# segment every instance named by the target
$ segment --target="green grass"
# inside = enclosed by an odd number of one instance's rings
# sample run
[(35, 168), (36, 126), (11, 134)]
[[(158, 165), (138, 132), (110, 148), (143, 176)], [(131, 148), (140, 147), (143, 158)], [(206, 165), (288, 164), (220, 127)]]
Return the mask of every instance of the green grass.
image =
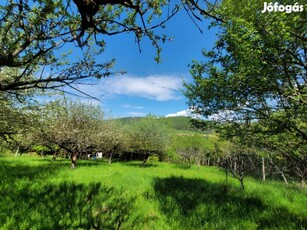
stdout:
[(0, 229), (307, 229), (307, 193), (306, 188), (296, 185), (287, 186), (278, 182), (262, 182), (246, 177), (246, 190), (241, 192), (239, 184), (236, 180), (230, 178), (228, 192), (225, 192), (224, 175), (223, 171), (213, 167), (197, 167), (187, 168), (182, 165), (163, 163), (151, 163), (146, 167), (140, 167), (139, 162), (118, 162), (110, 165), (103, 161), (78, 161), (76, 170), (69, 170), (70, 162), (61, 158), (51, 163), (50, 158), (44, 159), (25, 156), (19, 157), (0, 157)]

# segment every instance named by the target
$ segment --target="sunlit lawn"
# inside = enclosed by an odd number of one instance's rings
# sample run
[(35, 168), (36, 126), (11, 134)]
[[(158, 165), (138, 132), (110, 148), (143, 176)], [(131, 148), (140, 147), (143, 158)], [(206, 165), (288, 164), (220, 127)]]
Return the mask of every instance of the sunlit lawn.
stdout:
[(61, 159), (51, 162), (49, 158), (31, 157), (24, 155), (20, 157), (0, 157), (0, 225), (2, 229), (275, 229), (302, 229), (307, 228), (307, 193), (306, 188), (296, 185), (285, 185), (280, 182), (263, 182), (250, 178), (246, 178), (246, 191), (241, 191), (239, 184), (235, 179), (231, 179), (227, 188), (225, 186), (225, 176), (223, 171), (214, 167), (196, 167), (188, 168), (183, 165), (164, 163), (151, 162), (145, 167), (140, 167), (140, 162), (117, 162), (110, 165), (106, 162), (98, 160), (78, 161), (76, 170), (71, 170), (69, 160)]

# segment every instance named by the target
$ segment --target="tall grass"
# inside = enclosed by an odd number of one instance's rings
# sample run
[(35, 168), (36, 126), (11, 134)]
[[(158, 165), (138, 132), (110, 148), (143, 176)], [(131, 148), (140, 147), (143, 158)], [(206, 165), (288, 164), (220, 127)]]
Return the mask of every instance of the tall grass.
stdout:
[(153, 163), (141, 168), (139, 162), (118, 162), (110, 165), (103, 161), (79, 161), (76, 170), (69, 170), (69, 160), (59, 159), (54, 162), (24, 155), (20, 157), (0, 157), (0, 223), (1, 229), (303, 229), (307, 228), (307, 193), (306, 189), (297, 185), (287, 186), (278, 182), (262, 182), (246, 177), (246, 191), (241, 191), (238, 181), (230, 179), (228, 187), (225, 187), (225, 176), (223, 171), (213, 167), (193, 167), (188, 169), (180, 165), (164, 163)]

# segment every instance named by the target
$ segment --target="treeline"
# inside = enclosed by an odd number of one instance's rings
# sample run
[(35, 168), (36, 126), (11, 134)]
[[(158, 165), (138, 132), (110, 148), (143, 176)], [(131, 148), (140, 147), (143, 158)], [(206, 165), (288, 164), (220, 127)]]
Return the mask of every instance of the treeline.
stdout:
[[(160, 120), (162, 120), (168, 124), (172, 129), (179, 131), (190, 131), (208, 133), (212, 133), (214, 128), (209, 126), (210, 125), (205, 126), (197, 119), (196, 119), (189, 117), (179, 116), (177, 117), (159, 117)], [(118, 118), (121, 124), (125, 125), (134, 123), (139, 122), (141, 119), (145, 119), (142, 117), (124, 117), (122, 118)], [(215, 122), (209, 121), (206, 122), (213, 124)], [(200, 123), (203, 125), (198, 125)]]
[[(264, 149), (259, 146), (248, 146), (233, 140), (234, 141), (229, 141), (217, 134), (185, 133), (174, 135), (170, 149), (168, 149), (168, 160), (174, 161), (180, 163), (184, 163), (189, 167), (193, 164), (200, 166), (216, 166), (221, 168), (225, 171), (226, 179), (230, 175), (238, 179), (241, 184), (243, 190), (244, 188), (244, 177), (249, 176), (265, 181), (266, 179), (277, 180), (282, 180), (287, 184), (291, 181), (296, 181), (305, 184), (306, 182), (306, 161), (300, 154), (295, 158), (290, 155), (291, 152), (283, 156), (277, 151)], [(246, 136), (246, 142), (251, 137)], [(209, 126), (213, 126), (212, 121)], [(217, 124), (215, 126), (217, 127), (221, 124)]]
[[(140, 160), (143, 167), (149, 159), (184, 164), (187, 168), (194, 164), (200, 166), (204, 165), (221, 167), (225, 169), (226, 177), (230, 174), (240, 180), (243, 190), (244, 186), (243, 180), (246, 175), (254, 176), (259, 179), (283, 179), (287, 184), (289, 180), (299, 180), (304, 184), (306, 174), (305, 161), (299, 154), (296, 158), (279, 155), (274, 149), (264, 149), (259, 146), (245, 145), (255, 136), (246, 136), (244, 144), (238, 141), (222, 139), (223, 134), (221, 130), (227, 129), (227, 124), (222, 124), (211, 121), (194, 120), (189, 118), (166, 118), (150, 115), (143, 118), (135, 118), (113, 119), (107, 118), (99, 106), (64, 100), (57, 100), (44, 105), (30, 108), (14, 107), (10, 105), (3, 105), (10, 116), (3, 117), (1, 125), (2, 139), (1, 147), (14, 151), (16, 155), (26, 152), (34, 152), (43, 157), (47, 154), (52, 154), (54, 161), (58, 156), (71, 159), (71, 168), (76, 168), (77, 159), (90, 159), (99, 152), (111, 163), (114, 158), (124, 161), (131, 160)], [(184, 125), (180, 126), (173, 121), (184, 121)], [(4, 130), (10, 130), (4, 134)], [(13, 128), (8, 129), (8, 125)], [(214, 128), (219, 134), (214, 132)]]
[(72, 168), (76, 168), (76, 162), (78, 158), (88, 158), (98, 152), (102, 152), (104, 156), (108, 156), (111, 164), (113, 156), (119, 156), (125, 159), (142, 159), (145, 165), (149, 155), (157, 154), (162, 161), (165, 148), (169, 145), (171, 138), (170, 128), (165, 121), (157, 119), (152, 115), (133, 123), (123, 125), (119, 120), (106, 118), (99, 106), (64, 100), (57, 100), (35, 109), (29, 110), (23, 113), (26, 120), (21, 122), (24, 126), (20, 125), (13, 135), (7, 134), (2, 135), (3, 139), (7, 143), (2, 145), (20, 152), (35, 151), (42, 155), (47, 153), (52, 154), (54, 160), (60, 155), (70, 158), (72, 162)]

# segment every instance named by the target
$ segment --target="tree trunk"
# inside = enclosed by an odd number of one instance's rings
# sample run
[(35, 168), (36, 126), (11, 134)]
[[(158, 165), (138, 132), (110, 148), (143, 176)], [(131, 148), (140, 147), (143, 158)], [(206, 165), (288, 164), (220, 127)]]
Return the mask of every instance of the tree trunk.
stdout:
[(288, 182), (286, 178), (284, 173), (282, 172), (284, 171), (280, 171), (281, 173), (281, 175), (285, 183), (288, 184)]
[(55, 161), (57, 157), (58, 152), (56, 151), (55, 151), (52, 157), (52, 161)]
[(277, 170), (281, 175), (285, 183), (288, 184), (288, 182), (284, 173), (273, 161), (270, 157), (269, 159), (271, 163)]
[(76, 168), (77, 154), (73, 154), (71, 158), (71, 169), (75, 169)]
[(240, 176), (239, 180), (240, 180), (242, 190), (244, 190), (245, 189), (243, 181), (244, 179), (244, 158), (242, 158), (241, 163), (241, 165), (239, 165)]
[(198, 168), (198, 172), (200, 170), (201, 162), (201, 160), (198, 160), (197, 164)]
[(303, 169), (299, 169), (301, 168), (297, 166), (295, 167), (294, 167), (293, 171), (294, 171), (296, 175), (300, 178), (302, 186), (303, 184), (303, 187), (306, 183), (306, 179), (305, 177), (307, 170), (305, 167), (305, 165)]
[(263, 156), (262, 159), (262, 180), (265, 181), (266, 179), (265, 163), (265, 160)]
[(113, 152), (111, 152), (109, 156), (109, 160), (108, 163), (111, 164), (112, 162)]
[(239, 178), (239, 179), (241, 186), (241, 187), (243, 191), (245, 189), (243, 181), (244, 179), (244, 177), (243, 177)]
[(117, 146), (114, 146), (110, 154), (109, 159), (109, 164), (113, 163), (112, 162), (112, 160), (113, 156), (117, 149)]
[(147, 162), (147, 160), (149, 157), (149, 153), (146, 153), (142, 163), (143, 168), (144, 167), (146, 162)]
[(19, 147), (18, 145), (16, 152), (15, 153), (15, 157), (17, 157), (19, 152)]

